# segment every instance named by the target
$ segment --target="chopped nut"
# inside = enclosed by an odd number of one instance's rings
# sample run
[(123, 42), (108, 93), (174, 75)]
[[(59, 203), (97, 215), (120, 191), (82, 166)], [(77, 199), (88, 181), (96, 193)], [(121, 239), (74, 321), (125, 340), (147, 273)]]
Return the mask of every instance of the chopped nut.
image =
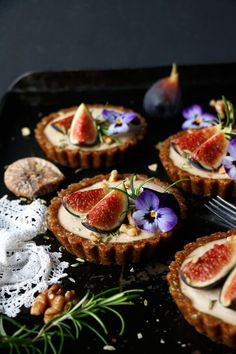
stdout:
[(122, 224), (120, 227), (119, 231), (122, 232), (123, 232), (131, 236), (137, 236), (140, 232), (141, 230), (136, 226), (129, 225), (125, 224)]
[(110, 176), (108, 180), (109, 182), (113, 182), (117, 181), (118, 173), (118, 171), (116, 170), (112, 170), (110, 174)]
[(31, 307), (30, 314), (33, 315), (37, 316), (43, 314), (45, 310), (48, 305), (48, 300), (47, 295), (44, 291), (43, 293), (40, 293), (35, 299)]
[(23, 127), (21, 130), (22, 137), (23, 135), (25, 137), (30, 135), (31, 133), (31, 132), (30, 128), (26, 127)]
[(157, 171), (158, 165), (157, 163), (153, 163), (153, 164), (148, 165), (148, 169), (153, 172)]
[(104, 136), (103, 138), (105, 143), (108, 145), (112, 144), (113, 142), (112, 138), (108, 136)]
[(131, 212), (128, 212), (127, 215), (128, 220), (130, 225), (131, 225), (136, 227), (136, 225), (133, 218), (132, 217)]
[(219, 173), (224, 174), (225, 174), (225, 169), (223, 165), (222, 165), (219, 170)]
[(31, 315), (40, 315), (44, 314), (44, 322), (46, 323), (54, 317), (65, 311), (69, 307), (71, 303), (75, 301), (77, 302), (78, 298), (74, 290), (70, 290), (65, 292), (65, 289), (59, 284), (53, 284), (50, 288), (39, 294), (35, 299), (33, 303), (30, 311)]
[(160, 150), (162, 142), (159, 142), (155, 144), (155, 148), (156, 150)]
[(90, 234), (90, 238), (93, 242), (97, 242), (99, 239), (98, 235), (92, 232)]
[[(209, 105), (215, 109), (217, 113), (221, 118), (225, 118), (226, 113), (225, 110), (225, 105), (223, 100), (216, 100), (212, 99), (209, 103)], [(229, 101), (227, 101), (228, 106), (231, 119), (233, 116), (233, 110), (232, 103)]]

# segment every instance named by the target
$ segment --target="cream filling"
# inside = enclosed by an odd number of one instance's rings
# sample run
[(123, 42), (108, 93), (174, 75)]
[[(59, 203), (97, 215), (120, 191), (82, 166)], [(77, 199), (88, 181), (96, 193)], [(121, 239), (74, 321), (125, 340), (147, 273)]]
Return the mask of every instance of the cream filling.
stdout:
[[(220, 294), (221, 288), (219, 287), (212, 289), (199, 289), (193, 288), (187, 285), (180, 278), (180, 285), (182, 293), (191, 300), (194, 308), (202, 312), (223, 320), (223, 321), (236, 326), (236, 311), (225, 307), (221, 305), (218, 299)], [(199, 248), (193, 251), (187, 258), (184, 263), (190, 260), (192, 257), (200, 255), (202, 252), (203, 247), (206, 252), (215, 243), (219, 244), (223, 243), (227, 240), (225, 239), (222, 240), (219, 240), (211, 242), (205, 246)]]
[(169, 156), (175, 166), (191, 174), (201, 177), (216, 179), (227, 179), (231, 178), (228, 175), (224, 170), (216, 172), (207, 171), (200, 168), (198, 168), (192, 165), (189, 160), (185, 158), (176, 152), (174, 148), (171, 145)]
[[(139, 129), (140, 125), (136, 126), (131, 124), (128, 132), (117, 135), (119, 137), (120, 143), (105, 144), (105, 143), (92, 146), (93, 147), (84, 147), (71, 144), (70, 139), (69, 141), (69, 136), (58, 131), (52, 127), (52, 123), (58, 120), (58, 119), (65, 118), (74, 114), (77, 111), (70, 111), (72, 112), (64, 113), (60, 112), (57, 118), (53, 120), (45, 127), (44, 132), (45, 135), (51, 144), (55, 146), (61, 147), (65, 147), (72, 150), (78, 149), (86, 151), (91, 150), (104, 150), (109, 148), (115, 147), (125, 142), (135, 135)], [(103, 108), (94, 108), (90, 110), (94, 119), (98, 119), (101, 115)]]
[[(70, 232), (80, 236), (87, 239), (91, 239), (91, 235), (94, 234), (91, 230), (89, 230), (83, 226), (81, 222), (85, 215), (81, 213), (79, 218), (71, 214), (65, 209), (63, 205), (59, 208), (58, 219), (60, 223), (64, 228)], [(108, 235), (104, 235), (104, 239), (108, 242), (121, 243), (133, 242), (134, 241), (146, 239), (154, 236), (154, 234), (142, 230), (140, 234), (136, 236), (131, 236), (123, 232), (117, 232), (116, 234), (107, 236)], [(164, 189), (160, 186), (153, 183), (149, 182), (145, 184), (145, 187), (161, 192), (164, 192)], [(81, 189), (81, 191), (86, 190), (93, 189), (101, 187), (104, 183), (104, 181), (101, 181), (87, 188)], [(109, 184), (109, 186), (115, 186), (119, 185), (122, 181), (121, 180)], [(139, 180), (134, 182), (134, 186), (137, 187), (144, 180)], [(96, 235), (103, 238), (103, 235), (96, 233)]]

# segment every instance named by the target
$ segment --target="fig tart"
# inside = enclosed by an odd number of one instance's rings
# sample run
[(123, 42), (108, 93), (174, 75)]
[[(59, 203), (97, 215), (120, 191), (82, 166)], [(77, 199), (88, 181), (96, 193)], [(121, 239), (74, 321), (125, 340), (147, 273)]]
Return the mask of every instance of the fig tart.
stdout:
[(174, 181), (185, 179), (178, 184), (184, 191), (199, 195), (210, 196), (218, 195), (222, 197), (236, 196), (236, 171), (235, 167), (236, 157), (236, 138), (232, 139), (220, 125), (212, 125), (207, 127), (178, 132), (177, 134), (171, 136), (161, 143), (160, 148), (160, 159), (170, 179)]
[(158, 179), (149, 179), (142, 175), (119, 174), (115, 169), (108, 175), (99, 175), (92, 178), (87, 178), (68, 186), (68, 188), (60, 191), (57, 197), (53, 198), (48, 210), (48, 226), (58, 240), (68, 251), (81, 258), (100, 264), (116, 264), (120, 265), (149, 259), (157, 253), (158, 249), (170, 239), (177, 230), (186, 215), (186, 206), (180, 192), (172, 188), (167, 190), (167, 184), (162, 182)]
[(170, 265), (167, 277), (170, 292), (179, 309), (187, 321), (199, 332), (209, 337), (211, 340), (222, 343), (230, 347), (236, 348), (236, 295), (235, 291), (236, 285), (236, 230), (232, 230), (227, 232), (220, 232), (207, 236), (199, 238), (195, 242), (187, 244), (182, 251), (176, 253), (175, 260)]
[(93, 104), (86, 105), (82, 103), (77, 107), (62, 109), (43, 118), (37, 125), (35, 132), (35, 136), (37, 141), (47, 158), (64, 166), (75, 168), (98, 168), (104, 166), (110, 166), (118, 163), (122, 161), (125, 154), (133, 148), (144, 137), (146, 129), (146, 123), (144, 118), (137, 113), (131, 110), (120, 106)]

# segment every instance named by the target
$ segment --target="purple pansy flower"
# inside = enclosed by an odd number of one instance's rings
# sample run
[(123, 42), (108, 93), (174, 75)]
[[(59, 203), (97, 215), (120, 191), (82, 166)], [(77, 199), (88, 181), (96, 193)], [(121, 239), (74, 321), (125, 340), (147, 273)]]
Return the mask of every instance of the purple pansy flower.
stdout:
[(192, 106), (184, 109), (182, 113), (184, 118), (185, 118), (185, 122), (182, 125), (182, 129), (199, 128), (206, 127), (214, 123), (215, 122), (217, 122), (217, 118), (213, 115), (208, 113), (204, 113), (202, 110), (201, 106), (197, 105)]
[(222, 160), (222, 165), (223, 165), (226, 172), (232, 179), (236, 179), (236, 137), (229, 142), (228, 149), (229, 156), (225, 156)]
[(111, 135), (128, 132), (129, 128), (128, 124), (136, 118), (136, 114), (132, 112), (119, 112), (105, 109), (102, 111), (102, 115), (107, 121), (111, 123), (111, 124), (108, 129), (108, 135)]
[(146, 189), (136, 198), (135, 202), (136, 210), (132, 215), (133, 218), (138, 227), (149, 232), (155, 232), (159, 230), (163, 232), (167, 232), (174, 228), (177, 223), (178, 219), (176, 214), (171, 208), (165, 207), (160, 206), (160, 200), (156, 194), (152, 191)]

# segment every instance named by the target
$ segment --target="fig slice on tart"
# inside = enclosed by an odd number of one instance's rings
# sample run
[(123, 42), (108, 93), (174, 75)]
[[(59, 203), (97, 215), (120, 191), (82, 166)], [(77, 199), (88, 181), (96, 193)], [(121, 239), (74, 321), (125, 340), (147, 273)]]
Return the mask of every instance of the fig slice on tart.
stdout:
[(181, 267), (180, 272), (180, 276), (183, 281), (188, 285), (192, 287), (199, 288), (208, 288), (213, 286), (219, 283), (230, 271), (236, 264), (236, 236), (232, 236), (227, 238), (225, 242), (221, 243), (215, 242), (206, 248), (205, 246), (198, 248), (198, 252), (185, 260)]
[(234, 309), (235, 311), (236, 307), (236, 268), (235, 266), (228, 276), (225, 281), (220, 294), (220, 298), (219, 299), (221, 304), (226, 307), (230, 307)]
[(91, 230), (99, 233), (104, 232), (108, 232), (106, 233), (112, 232), (116, 230), (120, 227), (126, 216), (128, 207), (128, 195), (126, 194), (126, 190), (124, 184), (120, 189), (115, 189), (110, 192), (93, 207), (88, 213), (85, 220), (82, 224), (87, 228)]
[(63, 117), (56, 120), (51, 124), (54, 129), (60, 132), (65, 135), (66, 134), (67, 134), (70, 128), (74, 115), (68, 115), (70, 116)]
[(100, 188), (92, 189), (84, 191), (79, 191), (81, 190), (76, 191), (64, 196), (62, 200), (63, 205), (67, 211), (76, 216), (76, 215), (80, 215), (82, 213), (86, 213), (90, 211), (109, 191), (109, 187), (103, 187), (105, 188)]
[(217, 133), (220, 129), (219, 125), (213, 125), (215, 126), (211, 126), (204, 128), (198, 129), (192, 132), (179, 137), (172, 140), (171, 144), (173, 147), (180, 155), (185, 156), (189, 156), (195, 150), (198, 148), (206, 141), (211, 137)]
[(200, 147), (193, 151), (192, 155), (191, 156), (191, 162), (192, 162), (207, 170), (217, 170), (221, 165), (223, 157), (226, 155), (228, 146), (228, 141), (225, 136), (225, 133), (222, 129), (221, 131), (215, 134), (202, 144), (201, 143)]
[(83, 102), (78, 108), (74, 116), (70, 127), (69, 136), (70, 142), (75, 145), (80, 145), (89, 146), (95, 144), (97, 140), (97, 129), (96, 124), (89, 110)]

